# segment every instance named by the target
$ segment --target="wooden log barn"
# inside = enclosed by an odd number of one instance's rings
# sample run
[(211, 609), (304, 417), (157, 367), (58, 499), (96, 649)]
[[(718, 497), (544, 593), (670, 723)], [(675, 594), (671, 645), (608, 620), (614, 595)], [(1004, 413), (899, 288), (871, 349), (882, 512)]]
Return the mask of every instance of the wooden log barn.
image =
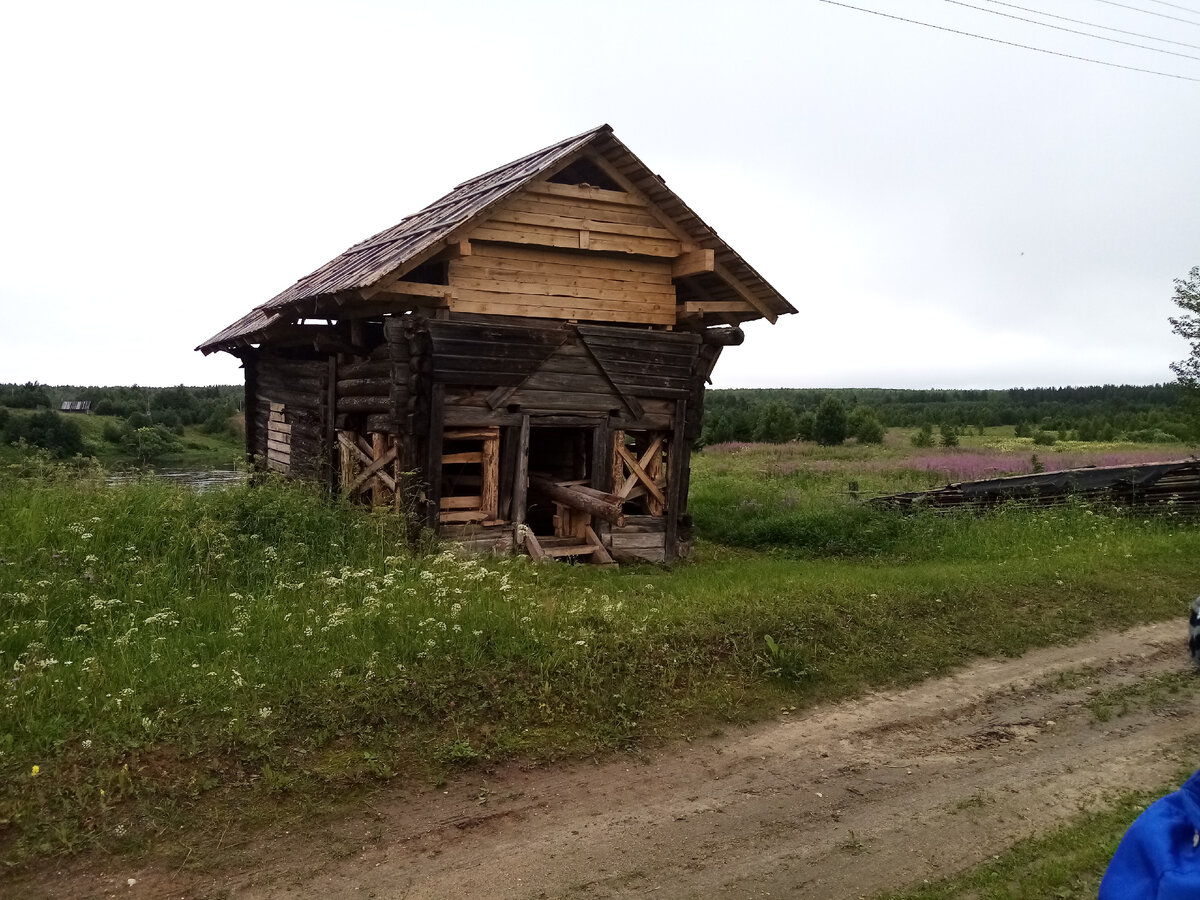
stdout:
[(245, 369), (246, 439), (252, 462), (285, 475), (308, 478), (375, 505), (392, 505), (474, 552), (527, 552), (536, 559), (571, 558), (607, 565), (620, 560), (672, 561), (690, 550), (690, 521), (686, 514), (691, 445), (699, 437), (704, 388), (723, 347), (742, 343), (740, 323), (796, 310), (665, 185), (604, 125), (473, 178), (414, 215), (351, 248), (196, 348), (238, 355)]

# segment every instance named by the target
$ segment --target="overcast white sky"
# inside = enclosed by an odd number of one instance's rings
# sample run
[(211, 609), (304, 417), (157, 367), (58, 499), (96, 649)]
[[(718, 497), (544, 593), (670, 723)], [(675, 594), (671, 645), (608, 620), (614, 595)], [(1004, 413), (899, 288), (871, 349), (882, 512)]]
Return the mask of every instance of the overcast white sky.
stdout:
[[(1188, 348), (1170, 332), (1172, 281), (1200, 263), (1200, 83), (1110, 68), (991, 43), (820, 2), (453, 2), (43, 2), (0, 5), (0, 381), (155, 385), (241, 382), (236, 359), (192, 352), (197, 344), (358, 240), (394, 223), (471, 176), (603, 122), (792, 302), (800, 314), (748, 327), (745, 346), (725, 352), (714, 379), (717, 386), (991, 387), (1161, 382)], [(1164, 55), (1037, 27), (941, 0), (849, 0), (854, 6), (1046, 49), (1200, 79), (1200, 0), (1124, 0), (1134, 11), (1100, 0), (1012, 0), (1018, 6), (1177, 42), (1173, 44), (1055, 22), (1186, 56)], [(982, 9), (1036, 18), (995, 0), (969, 0)]]

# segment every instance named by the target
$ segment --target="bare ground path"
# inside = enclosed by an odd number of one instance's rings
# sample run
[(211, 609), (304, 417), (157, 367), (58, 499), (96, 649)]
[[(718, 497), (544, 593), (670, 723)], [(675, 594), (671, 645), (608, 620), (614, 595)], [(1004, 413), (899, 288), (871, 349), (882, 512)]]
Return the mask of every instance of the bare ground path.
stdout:
[(1125, 789), (1154, 787), (1200, 757), (1200, 690), (1182, 690), (1165, 706), (1131, 700), (1126, 711), (1102, 723), (1086, 704), (1097, 695), (1188, 669), (1183, 623), (1172, 621), (1101, 636), (1077, 645), (1036, 651), (1016, 660), (982, 661), (951, 677), (814, 710), (737, 732), (634, 756), (545, 768), (503, 767), (486, 776), (468, 776), (443, 790), (378, 799), (372, 808), (317, 833), (269, 835), (237, 851), (225, 869), (200, 873), (145, 866), (95, 872), (80, 864), (35, 886), (50, 896), (337, 898), (857, 897), (964, 869)]

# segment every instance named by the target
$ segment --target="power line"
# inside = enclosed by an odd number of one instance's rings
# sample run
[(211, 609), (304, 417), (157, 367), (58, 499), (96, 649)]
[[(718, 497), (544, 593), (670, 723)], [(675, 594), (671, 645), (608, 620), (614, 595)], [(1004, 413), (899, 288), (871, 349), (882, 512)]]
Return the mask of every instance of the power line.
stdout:
[(1200, 78), (1139, 68), (1045, 49), (1017, 43), (911, 19), (909, 19), (832, 0), (821, 0), (821, 2), (836, 6), (908, 23), (932, 28), (941, 31), (975, 38), (1004, 45), (1074, 60), (1088, 62), (1109, 67), (1193, 82), (1200, 83)]
[(1200, 26), (1200, 22), (1181, 18), (1165, 14), (1147, 10), (1117, 2), (1114, 0), (1094, 0), (1098, 2), (1132, 11), (1193, 25)]
[(1189, 59), (1200, 61), (1200, 57), (1112, 38), (1092, 34), (1074, 29), (1022, 17), (996, 10), (990, 10), (957, 0), (944, 0), (944, 2), (978, 11), (1064, 32), (1122, 45)]
[(1200, 11), (1162, 0), (1148, 0), (1148, 2), (1152, 2), (1164, 6), (1190, 13), (1200, 15)]
[(1177, 46), (1200, 50), (1200, 45), (1186, 43), (1116, 28), (1086, 21), (1049, 13), (998, 0), (985, 0), (991, 3), (1009, 8), (1014, 9), (1048, 18), (1069, 22), (1116, 33), (1157, 41)]

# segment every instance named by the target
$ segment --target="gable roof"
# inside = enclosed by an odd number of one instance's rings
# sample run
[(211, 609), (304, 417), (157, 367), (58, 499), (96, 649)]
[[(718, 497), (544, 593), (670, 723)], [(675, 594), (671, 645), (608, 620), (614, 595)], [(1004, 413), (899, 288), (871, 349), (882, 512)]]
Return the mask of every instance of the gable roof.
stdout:
[[(486, 216), (490, 209), (541, 176), (548, 176), (588, 151), (604, 158), (701, 247), (714, 250), (718, 269), (723, 268), (775, 315), (797, 311), (705, 223), (614, 135), (610, 126), (602, 125), (465, 181), (438, 200), (395, 225), (355, 245), (195, 348), (206, 354), (257, 342), (273, 325), (286, 324), (314, 309), (316, 301), (372, 286), (387, 276), (413, 269)], [(704, 299), (738, 299), (743, 296), (711, 273), (703, 293)]]

